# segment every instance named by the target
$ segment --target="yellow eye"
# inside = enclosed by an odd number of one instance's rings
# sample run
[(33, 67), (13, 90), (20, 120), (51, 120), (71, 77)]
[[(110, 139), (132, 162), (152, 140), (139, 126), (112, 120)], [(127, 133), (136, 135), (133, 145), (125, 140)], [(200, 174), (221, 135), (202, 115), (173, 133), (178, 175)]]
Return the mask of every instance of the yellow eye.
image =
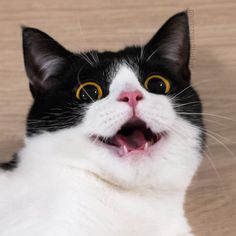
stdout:
[(99, 99), (103, 96), (103, 92), (101, 88), (101, 86), (94, 82), (86, 82), (82, 84), (77, 88), (76, 95), (77, 99), (87, 102), (89, 102), (94, 101)]
[(164, 78), (163, 76), (157, 75), (152, 75), (145, 80), (144, 85), (145, 89), (150, 92), (152, 93), (161, 94), (165, 94), (169, 93), (170, 89), (171, 89), (171, 85), (168, 79)]

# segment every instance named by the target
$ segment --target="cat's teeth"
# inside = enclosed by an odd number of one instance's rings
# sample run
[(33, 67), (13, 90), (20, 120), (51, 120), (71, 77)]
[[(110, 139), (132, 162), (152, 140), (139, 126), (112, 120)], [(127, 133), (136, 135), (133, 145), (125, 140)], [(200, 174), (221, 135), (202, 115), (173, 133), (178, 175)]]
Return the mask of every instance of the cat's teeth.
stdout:
[(126, 146), (124, 144), (123, 149), (124, 153), (127, 154), (128, 154), (128, 150)]
[(148, 142), (146, 142), (144, 148), (145, 151), (147, 151), (149, 145)]

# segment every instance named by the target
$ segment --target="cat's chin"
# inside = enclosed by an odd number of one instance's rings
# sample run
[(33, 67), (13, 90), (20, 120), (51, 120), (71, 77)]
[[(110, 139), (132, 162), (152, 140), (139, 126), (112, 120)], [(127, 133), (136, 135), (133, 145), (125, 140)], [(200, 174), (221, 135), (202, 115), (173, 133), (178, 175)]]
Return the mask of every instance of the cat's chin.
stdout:
[(112, 152), (119, 157), (142, 156), (149, 156), (149, 153), (159, 144), (161, 140), (166, 134), (167, 132), (155, 133), (149, 128), (145, 122), (137, 118), (132, 118), (122, 126), (118, 132), (114, 135), (110, 137), (106, 138), (102, 136), (98, 136), (94, 135), (91, 139), (94, 144), (102, 146), (108, 149)]

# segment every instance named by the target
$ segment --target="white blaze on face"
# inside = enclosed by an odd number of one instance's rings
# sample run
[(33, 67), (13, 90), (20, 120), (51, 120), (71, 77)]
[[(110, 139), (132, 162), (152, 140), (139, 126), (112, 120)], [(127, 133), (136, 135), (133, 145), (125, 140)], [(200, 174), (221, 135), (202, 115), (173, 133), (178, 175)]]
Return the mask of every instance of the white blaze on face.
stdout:
[(140, 90), (141, 92), (145, 91), (141, 86), (138, 80), (137, 74), (127, 65), (125, 64), (121, 64), (118, 69), (117, 73), (115, 75), (113, 79), (112, 77), (112, 82), (109, 89), (111, 96), (113, 96), (117, 99), (120, 93), (122, 92)]
[(112, 80), (109, 90), (109, 96), (92, 104), (89, 108), (85, 118), (85, 124), (89, 133), (99, 135), (105, 137), (109, 137), (115, 134), (125, 122), (127, 122), (133, 115), (133, 109), (126, 103), (118, 100), (119, 95), (123, 92), (140, 91), (143, 95), (143, 99), (139, 101), (135, 111), (137, 117), (146, 122), (147, 126), (151, 128), (153, 132), (158, 133), (169, 130), (175, 119), (176, 115), (169, 98), (163, 95), (152, 94), (146, 91), (141, 85), (135, 72), (125, 64), (121, 64), (116, 74)]

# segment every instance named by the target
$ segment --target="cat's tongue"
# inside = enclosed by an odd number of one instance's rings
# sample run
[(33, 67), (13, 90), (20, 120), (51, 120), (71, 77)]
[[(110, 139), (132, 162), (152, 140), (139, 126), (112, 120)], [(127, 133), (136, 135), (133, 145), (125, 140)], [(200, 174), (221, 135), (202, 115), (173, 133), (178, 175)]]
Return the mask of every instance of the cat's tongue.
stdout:
[(145, 137), (143, 132), (142, 131), (137, 129), (130, 135), (129, 136), (125, 136), (121, 134), (116, 134), (112, 139), (112, 141), (115, 145), (127, 148), (128, 151), (130, 152), (136, 150), (143, 150), (147, 141)]

